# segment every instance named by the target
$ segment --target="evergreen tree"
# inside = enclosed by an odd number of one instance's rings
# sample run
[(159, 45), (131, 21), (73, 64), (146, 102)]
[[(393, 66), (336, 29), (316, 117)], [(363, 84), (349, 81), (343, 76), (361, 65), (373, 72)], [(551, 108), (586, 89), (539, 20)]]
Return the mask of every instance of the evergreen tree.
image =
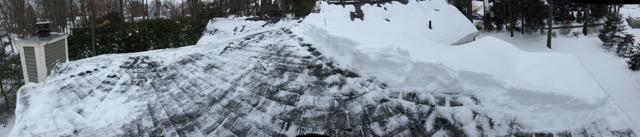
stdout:
[(629, 58), (631, 59), (627, 61), (629, 69), (634, 70), (632, 71), (636, 71), (640, 70), (640, 52), (637, 52)]
[(589, 14), (590, 18), (594, 18), (594, 20), (598, 20), (601, 19), (607, 15), (607, 5), (590, 5), (588, 6)]
[[(9, 36), (5, 35), (6, 36), (0, 36), (0, 53), (0, 118), (1, 120), (3, 115), (14, 113), (11, 111), (14, 108), (16, 99), (15, 99), (17, 91), (24, 83), (22, 79), (22, 69), (20, 63), (20, 58), (18, 54), (14, 51), (8, 51), (6, 50), (8, 46), (11, 46), (12, 41), (3, 41), (4, 38)], [(0, 120), (0, 125), (2, 125), (2, 121)]]
[(483, 19), (483, 27), (485, 31), (490, 32), (494, 30), (496, 28), (494, 28), (492, 19), (489, 14), (485, 13), (485, 14), (482, 19)]
[(623, 25), (623, 21), (621, 15), (617, 14), (609, 14), (606, 19), (603, 27), (598, 36), (603, 43), (603, 46), (608, 49), (622, 41), (622, 39), (624, 36), (623, 32), (625, 29)]
[(545, 5), (544, 1), (538, 0), (527, 0), (523, 2), (525, 3), (524, 4), (521, 9), (516, 11), (522, 12), (524, 20), (524, 31), (528, 33), (531, 33), (541, 29), (546, 25), (545, 21), (547, 18), (549, 5)]
[(618, 56), (622, 57), (626, 57), (630, 56), (630, 52), (632, 52), (634, 44), (635, 38), (634, 40), (634, 36), (630, 34), (626, 34), (622, 39), (620, 43), (617, 46), (616, 52)]
[(571, 22), (575, 20), (575, 18), (572, 13), (576, 8), (577, 6), (578, 5), (568, 0), (555, 0), (554, 4), (554, 18), (553, 16), (554, 22)]
[(493, 16), (493, 18), (491, 19), (494, 23), (495, 25), (495, 29), (498, 31), (502, 31), (504, 26), (506, 23), (508, 15), (507, 12), (506, 3), (504, 0), (502, 1), (495, 1), (493, 5), (490, 9), (490, 11), (494, 13)]

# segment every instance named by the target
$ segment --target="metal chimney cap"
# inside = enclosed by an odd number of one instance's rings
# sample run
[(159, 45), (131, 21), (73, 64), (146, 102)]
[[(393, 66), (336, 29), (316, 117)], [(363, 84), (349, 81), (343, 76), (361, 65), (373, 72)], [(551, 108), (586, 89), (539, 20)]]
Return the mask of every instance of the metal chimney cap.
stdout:
[(37, 22), (36, 24), (38, 37), (49, 37), (50, 35), (50, 22)]

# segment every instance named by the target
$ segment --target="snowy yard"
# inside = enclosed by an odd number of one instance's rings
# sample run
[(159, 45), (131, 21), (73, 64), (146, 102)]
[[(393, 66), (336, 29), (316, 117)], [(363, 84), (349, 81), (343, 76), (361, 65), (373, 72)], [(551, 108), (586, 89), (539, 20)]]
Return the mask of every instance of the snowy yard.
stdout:
[[(611, 51), (602, 48), (601, 43), (596, 34), (591, 34), (587, 36), (581, 35), (577, 38), (572, 36), (558, 36), (552, 40), (552, 50), (546, 49), (546, 35), (538, 35), (536, 34), (523, 36), (519, 34), (512, 38), (508, 33), (483, 33), (480, 38), (489, 36), (498, 38), (514, 45), (523, 50), (531, 52), (554, 53), (562, 53), (572, 55), (576, 57), (588, 72), (589, 75), (595, 79), (598, 84), (607, 94), (633, 121), (636, 127), (640, 125), (640, 109), (638, 109), (637, 104), (640, 104), (640, 72), (634, 72), (628, 69), (625, 59), (618, 57)], [(638, 29), (634, 29), (633, 31), (638, 31)]]

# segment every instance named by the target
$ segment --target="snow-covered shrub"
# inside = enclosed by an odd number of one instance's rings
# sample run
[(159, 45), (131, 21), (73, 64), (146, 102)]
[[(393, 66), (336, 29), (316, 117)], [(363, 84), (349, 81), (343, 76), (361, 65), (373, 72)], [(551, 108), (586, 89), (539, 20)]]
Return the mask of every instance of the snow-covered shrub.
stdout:
[(640, 52), (636, 52), (635, 54), (631, 56), (629, 60), (627, 61), (629, 69), (630, 69), (634, 71), (636, 71), (640, 70)]
[(622, 38), (621, 42), (617, 44), (616, 53), (618, 56), (623, 57), (627, 57), (631, 55), (634, 48), (634, 40), (635, 42), (634, 36), (630, 34), (626, 34), (625, 37)]

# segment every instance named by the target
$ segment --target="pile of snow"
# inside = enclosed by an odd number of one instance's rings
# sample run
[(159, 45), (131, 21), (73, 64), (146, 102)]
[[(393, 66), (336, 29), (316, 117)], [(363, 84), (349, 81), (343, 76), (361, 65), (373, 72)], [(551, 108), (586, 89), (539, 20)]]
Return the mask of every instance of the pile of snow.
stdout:
[[(614, 127), (628, 127), (629, 123), (625, 123), (626, 117), (616, 109), (601, 91), (584, 70), (572, 57), (564, 54), (549, 54), (549, 59), (541, 53), (531, 53), (525, 52), (503, 41), (493, 38), (482, 39), (469, 44), (478, 44), (475, 46), (467, 45), (456, 47), (441, 45), (440, 49), (433, 51), (416, 48), (412, 50), (405, 50), (413, 47), (359, 48), (354, 41), (329, 34), (322, 30), (304, 24), (294, 29), (295, 33), (317, 45), (322, 53), (328, 54), (340, 63), (340, 65), (354, 69), (389, 83), (393, 86), (415, 89), (425, 89), (439, 91), (466, 91), (462, 94), (471, 94), (483, 101), (489, 101), (484, 103), (492, 112), (509, 113), (508, 117), (522, 121), (522, 125), (533, 131), (557, 132), (584, 127), (584, 121), (608, 121)], [(561, 67), (565, 67), (569, 69), (552, 70), (545, 70), (566, 77), (555, 77), (548, 75), (542, 75), (553, 79), (548, 80), (556, 83), (546, 86), (535, 85), (534, 82), (548, 82), (543, 80), (530, 82), (524, 80), (541, 80), (535, 76), (540, 76), (539, 71), (545, 71), (544, 64), (535, 64), (540, 62), (549, 63)], [(555, 85), (559, 87), (569, 87), (580, 88), (573, 90), (561, 90), (550, 88)], [(455, 58), (456, 56), (465, 57), (465, 54), (481, 56), (473, 58)], [(577, 84), (568, 86), (556, 84), (562, 83)], [(456, 75), (438, 75), (452, 73)], [(517, 65), (530, 67), (519, 68)], [(571, 72), (567, 74), (560, 74), (566, 71)], [(436, 51), (449, 54), (443, 55)], [(567, 79), (575, 81), (566, 82)], [(427, 54), (415, 54), (421, 52)], [(501, 74), (496, 76), (490, 74)], [(439, 81), (434, 83), (429, 81)], [(492, 53), (488, 51), (497, 51)]]
[(640, 111), (635, 104), (640, 104), (638, 98), (640, 95), (640, 72), (634, 72), (628, 69), (624, 58), (618, 57), (612, 52), (602, 48), (602, 43), (597, 36), (597, 33), (586, 36), (575, 37), (571, 36), (558, 36), (552, 40), (553, 50), (546, 49), (546, 35), (531, 35), (510, 37), (508, 33), (490, 33), (480, 37), (495, 37), (513, 44), (523, 50), (536, 53), (556, 53), (569, 54), (576, 57), (588, 72), (609, 96), (618, 107), (630, 117), (632, 125), (636, 127), (640, 126)]
[[(414, 61), (439, 63), (456, 70), (486, 73), (515, 87), (538, 90), (560, 95), (573, 96), (591, 104), (599, 103), (607, 98), (597, 84), (574, 57), (569, 55), (556, 53), (527, 53), (510, 44), (496, 38), (485, 38), (472, 43), (459, 46), (449, 46), (455, 41), (477, 31), (469, 21), (454, 6), (450, 5), (444, 0), (430, 0), (432, 1), (415, 2), (411, 1), (406, 5), (398, 3), (389, 4), (378, 7), (374, 5), (363, 5), (364, 21), (358, 20), (353, 21), (347, 16), (349, 12), (354, 10), (353, 6), (330, 5), (324, 2), (320, 2), (321, 12), (309, 15), (303, 22), (303, 26), (293, 30), (313, 36), (306, 37), (316, 42), (325, 44), (319, 48), (345, 64), (357, 64), (362, 60), (355, 60), (345, 57), (345, 48), (354, 48), (359, 51), (377, 55), (394, 54), (387, 52), (397, 51)], [(434, 22), (434, 30), (427, 29), (428, 18)], [(327, 39), (327, 35), (341, 38), (339, 39)], [(387, 14), (391, 18), (389, 22), (384, 20)], [(396, 74), (392, 72), (384, 72), (383, 75)], [(394, 78), (385, 80), (401, 82)], [(405, 71), (411, 70), (405, 67)], [(320, 33), (316, 31), (326, 31)]]

